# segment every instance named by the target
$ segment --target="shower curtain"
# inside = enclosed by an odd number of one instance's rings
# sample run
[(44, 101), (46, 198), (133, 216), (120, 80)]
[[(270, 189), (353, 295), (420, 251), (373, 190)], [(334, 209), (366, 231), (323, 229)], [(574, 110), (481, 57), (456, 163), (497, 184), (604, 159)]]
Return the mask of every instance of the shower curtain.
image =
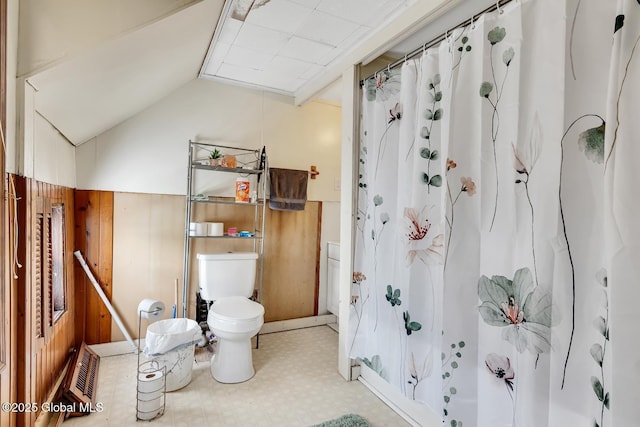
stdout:
[(637, 329), (640, 314), (635, 303), (640, 297), (640, 206), (636, 199), (638, 179), (634, 169), (640, 160), (640, 51), (640, 1), (560, 0), (516, 0), (448, 34), (444, 41), (398, 69), (388, 69), (365, 81), (363, 88), (355, 249), (349, 323), (349, 353), (409, 398), (440, 412), (446, 426), (640, 426), (640, 348)]

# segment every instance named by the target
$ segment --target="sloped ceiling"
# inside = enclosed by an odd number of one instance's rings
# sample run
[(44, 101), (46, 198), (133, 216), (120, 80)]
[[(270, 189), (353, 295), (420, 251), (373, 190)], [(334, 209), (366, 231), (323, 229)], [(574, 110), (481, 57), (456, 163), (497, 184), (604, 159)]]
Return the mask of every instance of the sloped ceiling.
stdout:
[[(142, 111), (191, 80), (199, 77), (212, 78), (290, 95), (297, 104), (322, 96), (322, 92), (334, 102), (340, 102), (341, 87), (336, 82), (344, 70), (357, 63), (373, 59), (417, 31), (418, 27), (434, 20), (456, 5), (475, 3), (479, 0), (176, 0), (174, 12), (99, 43), (55, 61), (53, 65), (25, 78), (35, 91), (33, 102), (38, 114), (76, 146), (84, 143)], [(90, 0), (105, 8), (110, 0)], [(120, 0), (118, 4), (126, 14), (126, 3)], [(47, 43), (45, 31), (40, 43)], [(97, 13), (92, 9), (94, 24)], [(172, 5), (164, 1), (165, 9)], [(89, 28), (90, 22), (82, 24)]]
[(223, 0), (204, 0), (163, 19), (116, 39), (104, 43), (27, 79), (28, 83), (36, 89), (35, 106), (38, 113), (53, 125), (74, 145), (79, 145), (107, 130), (151, 105), (187, 82), (197, 77), (223, 7)]

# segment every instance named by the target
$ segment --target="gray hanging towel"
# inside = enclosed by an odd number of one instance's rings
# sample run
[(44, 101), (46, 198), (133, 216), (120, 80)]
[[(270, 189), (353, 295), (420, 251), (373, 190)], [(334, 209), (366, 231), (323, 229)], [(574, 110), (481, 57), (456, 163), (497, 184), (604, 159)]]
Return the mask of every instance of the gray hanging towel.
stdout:
[(307, 198), (307, 192), (308, 172), (304, 170), (281, 169), (277, 168), (269, 168), (270, 186), (270, 196), (269, 205), (271, 209), (276, 210), (295, 211), (304, 210), (305, 205)]

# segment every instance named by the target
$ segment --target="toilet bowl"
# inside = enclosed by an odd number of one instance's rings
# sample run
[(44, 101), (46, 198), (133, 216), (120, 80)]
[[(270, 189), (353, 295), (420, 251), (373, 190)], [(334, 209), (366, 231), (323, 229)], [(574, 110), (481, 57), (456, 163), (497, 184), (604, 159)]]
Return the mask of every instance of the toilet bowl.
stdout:
[(214, 379), (222, 383), (238, 383), (246, 381), (253, 377), (255, 373), (252, 362), (251, 338), (259, 332), (264, 322), (264, 306), (249, 299), (253, 295), (256, 273), (257, 253), (239, 253), (205, 254), (198, 254), (199, 270), (199, 285), (201, 298), (212, 303), (209, 309), (207, 320), (208, 327), (217, 339), (217, 349), (211, 361), (211, 372)]
[(217, 348), (211, 362), (211, 374), (216, 381), (223, 383), (238, 383), (246, 381), (253, 377), (255, 373), (252, 360), (251, 338), (258, 333), (264, 322), (264, 306), (240, 296), (222, 298), (215, 301), (209, 311), (207, 321), (208, 327), (218, 339)]

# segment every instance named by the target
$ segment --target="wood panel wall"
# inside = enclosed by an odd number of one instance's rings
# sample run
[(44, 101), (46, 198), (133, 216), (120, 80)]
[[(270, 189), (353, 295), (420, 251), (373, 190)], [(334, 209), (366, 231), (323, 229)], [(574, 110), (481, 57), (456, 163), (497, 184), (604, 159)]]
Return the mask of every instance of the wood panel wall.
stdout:
[[(8, 197), (3, 197), (0, 201), (0, 402), (11, 401), (15, 399), (16, 383), (17, 378), (14, 353), (16, 347), (11, 343), (15, 339), (16, 313), (12, 308), (12, 279), (8, 272), (10, 264), (9, 257), (8, 223), (7, 219)], [(6, 58), (7, 36), (7, 0), (0, 0), (0, 126), (4, 135), (6, 128)], [(4, 138), (0, 147), (0, 193), (6, 196), (5, 147)], [(0, 425), (5, 426), (15, 425), (16, 420), (14, 414), (0, 410)]]
[[(175, 280), (178, 279), (178, 316), (182, 315), (181, 305), (183, 265), (183, 246), (185, 219), (185, 197), (172, 195), (128, 193), (115, 193), (114, 199), (113, 291), (112, 302), (128, 333), (133, 337), (138, 337), (138, 322), (137, 309), (139, 302), (146, 298), (151, 298), (163, 301), (166, 307), (165, 317), (169, 317), (176, 298)], [(113, 322), (111, 337), (113, 341), (123, 341), (126, 337)], [(148, 323), (143, 320), (142, 335), (144, 336)]]
[[(185, 216), (185, 196), (116, 193), (114, 220), (114, 263), (113, 304), (132, 336), (137, 336), (137, 305), (144, 298), (162, 299), (169, 313), (174, 301), (175, 278), (179, 279), (179, 299), (182, 295), (182, 275)], [(319, 283), (319, 257), (322, 202), (308, 201), (304, 211), (297, 212), (267, 211), (264, 273), (262, 300), (265, 307), (265, 321), (273, 321), (312, 316), (316, 314)], [(195, 319), (195, 295), (198, 288), (198, 273), (196, 253), (203, 252), (254, 251), (252, 239), (192, 239), (188, 312), (188, 316)], [(224, 223), (225, 230), (230, 226), (252, 230), (254, 207), (222, 204), (195, 204), (193, 222), (215, 221)], [(112, 329), (113, 340), (123, 340), (124, 336), (116, 329)], [(183, 306), (179, 303), (179, 316)]]
[[(18, 206), (17, 214), (19, 235), (18, 242), (18, 259), (23, 267), (18, 270), (17, 289), (18, 330), (17, 339), (17, 401), (42, 403), (50, 392), (67, 359), (69, 351), (75, 346), (75, 292), (73, 266), (74, 235), (73, 231), (74, 217), (74, 189), (38, 182), (29, 178), (15, 177)], [(35, 274), (34, 245), (36, 240), (34, 235), (36, 211), (43, 200), (51, 204), (62, 203), (65, 207), (65, 264), (67, 309), (42, 337), (37, 337), (35, 321)], [(33, 425), (38, 413), (17, 413), (17, 425)]]
[[(266, 217), (264, 257), (264, 271), (261, 301), (265, 308), (265, 322), (293, 319), (317, 315), (317, 308), (319, 285), (319, 272), (320, 238), (322, 202), (308, 201), (303, 211), (277, 211), (266, 208)], [(246, 206), (206, 204), (198, 204), (194, 207), (193, 222), (208, 221), (224, 222), (225, 231), (229, 226), (236, 226), (240, 230), (252, 230), (254, 209)], [(253, 251), (252, 242), (239, 239), (228, 240), (212, 239), (192, 239), (190, 275), (190, 299), (195, 298), (198, 276), (198, 268), (195, 256), (199, 252)], [(195, 306), (190, 300), (190, 307)]]
[[(4, 270), (2, 276), (4, 291), (4, 311), (2, 315), (5, 322), (5, 352), (4, 367), (0, 373), (0, 380), (2, 384), (0, 392), (0, 399), (4, 402), (17, 402), (17, 392), (18, 367), (17, 358), (17, 342), (18, 338), (17, 329), (19, 320), (18, 309), (18, 280), (12, 275), (16, 260), (13, 248), (18, 234), (13, 226), (14, 220), (17, 216), (17, 206), (13, 183), (15, 178), (11, 175), (6, 175), (8, 181), (3, 183), (8, 195), (3, 204), (5, 214), (2, 225), (5, 239), (0, 240), (4, 254), (1, 258)], [(16, 413), (2, 413), (0, 417), (0, 426), (15, 426), (17, 422)]]
[[(114, 199), (113, 192), (86, 190), (75, 190), (75, 240), (76, 250), (80, 250), (85, 260), (96, 280), (109, 300), (112, 296), (113, 258), (113, 221)], [(106, 343), (111, 341), (111, 316), (77, 259), (74, 265), (74, 271), (76, 283), (76, 304), (78, 308), (77, 317), (76, 343), (86, 342), (88, 344)]]
[(304, 211), (278, 211), (267, 209), (267, 237), (265, 241), (265, 261), (262, 302), (265, 307), (265, 322), (307, 317), (317, 315), (319, 283), (319, 266), (322, 202), (307, 202)]

